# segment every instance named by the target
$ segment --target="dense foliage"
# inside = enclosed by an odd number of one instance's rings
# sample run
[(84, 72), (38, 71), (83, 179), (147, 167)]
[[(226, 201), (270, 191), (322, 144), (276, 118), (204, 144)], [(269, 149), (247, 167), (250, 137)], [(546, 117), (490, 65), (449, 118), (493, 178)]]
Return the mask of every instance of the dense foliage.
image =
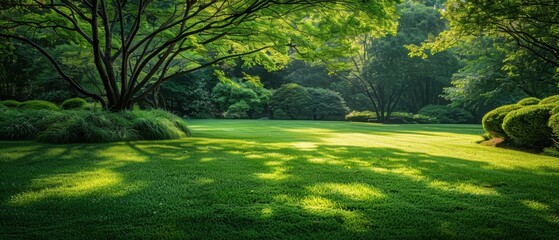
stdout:
[(559, 103), (551, 100), (556, 97), (551, 97), (543, 100), (552, 103), (542, 104), (539, 99), (531, 98), (526, 98), (521, 100), (515, 104), (505, 105), (497, 108), (487, 113), (483, 119), (483, 126), (486, 132), (493, 138), (503, 138), (507, 144), (529, 148), (539, 149), (540, 150), (546, 148), (546, 152), (550, 153), (557, 152), (551, 148), (559, 137), (559, 118), (557, 113), (559, 112)]
[(48, 109), (4, 109), (0, 115), (0, 140), (37, 140), (49, 143), (93, 143), (138, 140), (152, 140), (175, 139), (188, 136), (190, 132), (182, 119), (168, 112), (157, 110), (142, 111), (138, 110), (115, 113), (104, 111), (66, 110), (61, 111)]
[(419, 114), (432, 117), (436, 119), (440, 123), (467, 123), (471, 122), (474, 118), (472, 114), (463, 109), (451, 107), (444, 105), (427, 105), (419, 110)]
[(520, 145), (525, 146), (542, 149), (548, 147), (552, 144), (552, 129), (548, 127), (548, 121), (551, 115), (550, 113), (554, 105), (529, 105), (531, 106), (526, 106), (508, 113), (503, 120), (502, 126), (507, 135)]

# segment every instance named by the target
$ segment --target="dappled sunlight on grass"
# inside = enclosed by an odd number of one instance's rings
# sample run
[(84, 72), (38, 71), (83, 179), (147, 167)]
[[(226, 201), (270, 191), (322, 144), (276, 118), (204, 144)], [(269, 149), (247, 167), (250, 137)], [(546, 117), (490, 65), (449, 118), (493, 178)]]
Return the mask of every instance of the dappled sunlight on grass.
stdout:
[[(29, 204), (49, 198), (57, 198), (78, 197), (86, 195), (90, 195), (96, 192), (101, 193), (107, 191), (108, 188), (118, 185), (122, 180), (119, 174), (105, 169), (97, 169), (99, 170), (81, 172), (73, 174), (60, 174), (42, 178), (34, 179), (28, 188), (31, 190), (13, 196), (9, 202), (10, 204), (20, 206)], [(127, 193), (126, 191), (111, 191), (110, 196), (121, 196)]]
[(465, 194), (482, 195), (495, 196), (501, 196), (495, 189), (489, 187), (477, 186), (472, 184), (466, 183), (450, 183), (438, 180), (434, 180), (429, 183), (429, 186), (435, 188), (447, 191), (454, 191), (459, 192)]
[(341, 195), (350, 199), (357, 200), (366, 200), (382, 198), (387, 197), (378, 190), (364, 184), (358, 183), (345, 184), (335, 183), (321, 183), (313, 186), (307, 187), (308, 191), (314, 194), (323, 195)]
[[(375, 236), (381, 238), (501, 238), (552, 239), (559, 234), (559, 161), (555, 158), (511, 150), (481, 146), (475, 143), (479, 139), (480, 125), (387, 125), (360, 123), (297, 121), (208, 121), (191, 121), (194, 137), (179, 140), (129, 142), (106, 144), (47, 145), (28, 142), (0, 142), (0, 231), (14, 235), (47, 238), (51, 234), (71, 229), (64, 237), (72, 238), (83, 232), (93, 232), (100, 238), (119, 236), (126, 238), (199, 238), (220, 239), (234, 236), (222, 233), (237, 233), (239, 238), (338, 238), (365, 239)], [(29, 229), (43, 229), (29, 234)], [(60, 216), (54, 220), (46, 216)]]

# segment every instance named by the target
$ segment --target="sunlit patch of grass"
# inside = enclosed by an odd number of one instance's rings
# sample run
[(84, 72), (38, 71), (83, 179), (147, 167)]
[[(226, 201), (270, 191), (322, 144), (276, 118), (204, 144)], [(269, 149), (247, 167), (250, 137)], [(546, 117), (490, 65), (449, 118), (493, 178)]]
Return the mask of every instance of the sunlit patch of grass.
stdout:
[(48, 145), (29, 142), (0, 142), (0, 239), (57, 238), (71, 239), (83, 238), (85, 233), (96, 238), (211, 239), (393, 239), (555, 239), (559, 232), (559, 162), (556, 158), (506, 149), (481, 146), (476, 143), (482, 130), (479, 125), (388, 125), (360, 123), (306, 121), (248, 121), (190, 120), (193, 137), (179, 140), (125, 142), (105, 144)]
[(345, 184), (333, 183), (324, 183), (313, 186), (306, 188), (311, 192), (315, 194), (324, 195), (339, 194), (345, 197), (355, 200), (366, 200), (376, 198), (382, 198), (386, 196), (370, 186), (358, 183)]
[[(11, 197), (13, 198), (8, 202), (13, 205), (21, 206), (40, 201), (49, 198), (59, 198), (78, 197), (91, 194), (94, 192), (101, 192), (105, 191), (112, 186), (119, 184), (121, 180), (118, 174), (105, 169), (97, 169), (99, 170), (81, 172), (74, 174), (60, 174), (43, 178), (35, 179), (28, 188), (30, 190)], [(125, 194), (125, 192), (114, 192), (111, 196), (116, 196)]]

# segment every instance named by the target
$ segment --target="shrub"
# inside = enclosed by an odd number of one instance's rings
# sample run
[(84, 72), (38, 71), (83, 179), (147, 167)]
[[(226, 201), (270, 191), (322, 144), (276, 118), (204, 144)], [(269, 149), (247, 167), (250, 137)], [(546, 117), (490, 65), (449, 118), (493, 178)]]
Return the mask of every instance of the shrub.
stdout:
[(170, 113), (158, 110), (142, 111), (131, 111), (115, 113), (103, 111), (99, 112), (93, 112), (80, 110), (55, 111), (51, 110), (9, 110), (0, 115), (0, 140), (29, 140), (36, 139), (43, 142), (54, 143), (93, 143), (148, 139), (152, 140), (175, 139), (190, 135), (187, 125), (182, 119)]
[(523, 106), (536, 105), (540, 103), (540, 99), (533, 97), (527, 97), (529, 98), (525, 98), (519, 101), (517, 104)]
[(126, 140), (133, 140), (138, 139), (137, 134), (128, 126), (126, 121), (119, 121), (119, 117), (117, 113), (111, 113), (107, 112), (101, 113), (95, 113), (83, 111), (67, 111), (68, 119), (53, 124), (38, 136), (38, 140), (43, 142), (54, 143), (98, 143), (119, 141)]
[(465, 110), (451, 107), (443, 105), (428, 105), (419, 110), (419, 114), (429, 116), (437, 119), (439, 123), (466, 123), (471, 122), (474, 117), (471, 113)]
[(438, 123), (437, 119), (434, 118), (430, 116), (420, 114), (416, 114), (401, 112), (394, 112), (391, 114), (391, 118), (389, 121), (393, 122), (414, 123), (428, 124), (429, 123)]
[(31, 140), (37, 137), (41, 131), (44, 131), (47, 127), (56, 122), (63, 120), (64, 116), (63, 114), (57, 111), (45, 110), (7, 110), (0, 117), (0, 140)]
[(506, 133), (502, 128), (503, 120), (508, 113), (515, 110), (521, 108), (521, 106), (514, 104), (506, 105), (496, 108), (483, 116), (482, 120), (482, 124), (485, 131), (495, 138), (503, 138), (507, 139), (508, 137)]
[(168, 112), (160, 110), (152, 109), (153, 110), (144, 111), (136, 110), (123, 112), (124, 117), (130, 121), (131, 121), (131, 126), (141, 137), (141, 139), (152, 140), (175, 139), (185, 137), (190, 135), (190, 131), (183, 120), (177, 116)]
[(289, 119), (289, 116), (281, 109), (275, 109), (272, 114), (274, 119)]
[(85, 100), (81, 98), (72, 98), (65, 100), (62, 104), (62, 108), (65, 109), (81, 109), (87, 104), (86, 100)]
[(543, 99), (539, 102), (540, 105), (551, 104), (559, 104), (559, 95), (552, 95), (554, 96), (550, 96)]
[(47, 101), (39, 100), (31, 100), (23, 102), (19, 105), (18, 109), (29, 110), (42, 110), (40, 109), (49, 110), (60, 110), (60, 108), (56, 105), (53, 103)]
[(9, 108), (4, 105), (0, 104), (0, 112), (3, 112), (8, 110)]
[(5, 101), (0, 101), (0, 105), (2, 105), (8, 108), (18, 108), (21, 104), (21, 102), (14, 100), (3, 100)]
[(273, 92), (269, 104), (273, 112), (280, 110), (284, 112), (288, 117), (290, 119), (308, 119), (312, 114), (310, 109), (311, 99), (307, 89), (297, 84), (291, 83), (289, 84), (285, 84)]
[[(559, 142), (559, 113), (553, 113), (553, 109), (552, 112), (549, 113), (552, 114), (547, 123), (547, 126), (551, 129), (553, 136), (552, 136), (555, 141), (555, 142)], [(557, 109), (557, 107), (553, 108), (556, 109)]]
[(552, 143), (551, 136), (552, 138), (552, 129), (547, 125), (551, 115), (550, 112), (554, 106), (552, 105), (532, 105), (530, 106), (526, 106), (511, 112), (505, 116), (502, 127), (505, 131), (507, 135), (511, 137), (515, 142), (523, 146), (543, 149), (542, 148), (550, 146)]
[(330, 119), (334, 119), (338, 120), (342, 119), (348, 110), (345, 101), (338, 92), (320, 88), (306, 88), (308, 92), (311, 99), (310, 106), (311, 114), (313, 120)]
[(361, 112), (357, 111), (353, 111), (351, 112), (345, 116), (345, 120), (347, 121), (358, 122), (367, 122), (371, 120), (376, 120), (377, 118), (377, 116), (375, 112), (367, 111), (363, 111)]

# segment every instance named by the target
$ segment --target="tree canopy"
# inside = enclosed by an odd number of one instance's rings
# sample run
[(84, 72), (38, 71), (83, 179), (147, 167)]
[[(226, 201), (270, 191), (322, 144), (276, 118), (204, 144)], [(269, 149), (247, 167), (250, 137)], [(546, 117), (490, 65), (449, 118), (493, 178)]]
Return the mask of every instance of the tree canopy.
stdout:
[[(4, 2), (0, 6), (0, 37), (20, 41), (34, 48), (47, 58), (67, 84), (80, 95), (93, 98), (114, 111), (130, 108), (135, 103), (157, 90), (163, 82), (175, 76), (193, 72), (233, 58), (242, 57), (245, 65), (259, 64), (275, 70), (287, 63), (289, 53), (296, 52), (308, 56), (343, 50), (346, 38), (368, 32), (381, 33), (395, 29), (395, 5), (399, 0), (373, 1), (325, 0), (313, 1), (289, 0), (272, 1), (264, 0), (207, 0), (203, 1), (193, 0), (82, 0), (78, 1), (56, 0), (19, 0)], [(69, 73), (72, 66), (89, 66), (96, 81), (88, 87)], [(55, 54), (64, 47), (64, 54)]]

